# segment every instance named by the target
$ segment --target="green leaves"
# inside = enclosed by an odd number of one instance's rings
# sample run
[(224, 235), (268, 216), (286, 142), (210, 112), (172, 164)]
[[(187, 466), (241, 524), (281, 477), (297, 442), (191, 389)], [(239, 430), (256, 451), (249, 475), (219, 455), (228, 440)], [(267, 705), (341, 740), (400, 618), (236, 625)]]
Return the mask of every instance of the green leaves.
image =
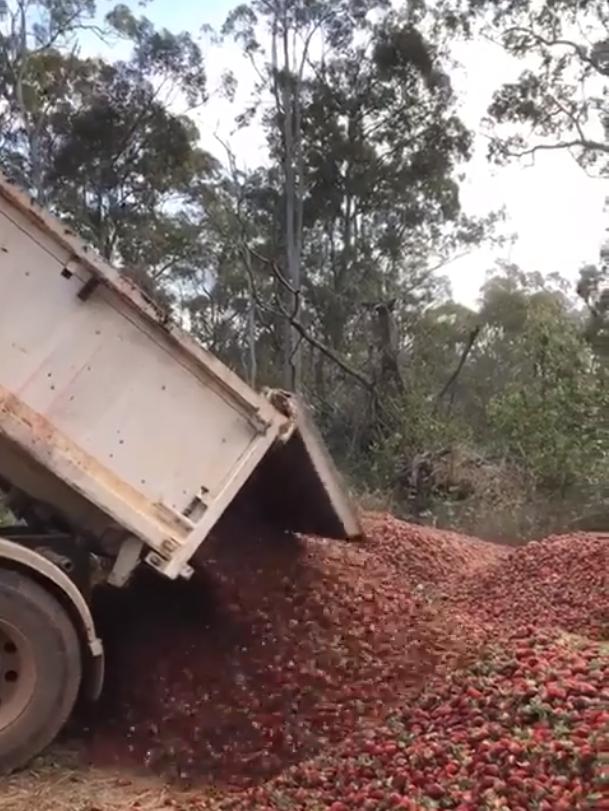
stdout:
[[(506, 50), (528, 59), (520, 78), (496, 91), (490, 110), (492, 156), (501, 161), (534, 148), (539, 137), (551, 149), (566, 132), (578, 139), (579, 160), (604, 172), (605, 143), (582, 143), (578, 129), (597, 119), (597, 138), (609, 117), (599, 86), (606, 78), (609, 48), (603, 36), (572, 40), (574, 12), (600, 14), (594, 4), (559, 0), (538, 7), (527, 0), (498, 4), (477, 0), (428, 5), (418, 1), (397, 12), (384, 0), (250, 0), (229, 13), (222, 34), (235, 39), (258, 72), (253, 97), (235, 114), (239, 127), (262, 126), (268, 146), (264, 167), (245, 170), (228, 143), (225, 166), (201, 149), (196, 114), (207, 99), (205, 60), (195, 35), (160, 29), (128, 4), (116, 5), (103, 25), (128, 53), (122, 60), (83, 58), (75, 46), (95, 11), (92, 0), (38, 0), (27, 5), (28, 18), (20, 31), (13, 0), (0, 1), (0, 166), (177, 314), (201, 341), (252, 381), (277, 384), (299, 365), (299, 380), (334, 451), (361, 487), (394, 495), (410, 510), (408, 472), (431, 464), (435, 482), (426, 482), (416, 508), (422, 515), (445, 507), (452, 522), (476, 512), (482, 500), (493, 513), (503, 498), (572, 498), (586, 504), (608, 487), (606, 423), (609, 304), (604, 263), (583, 269), (578, 292), (589, 313), (579, 313), (564, 282), (504, 264), (490, 275), (478, 308), (461, 308), (451, 300), (448, 282), (434, 270), (461, 248), (475, 246), (491, 234), (498, 215), (472, 219), (461, 208), (460, 185), (474, 138), (461, 119), (451, 81), (450, 40), (490, 10)], [(221, 78), (225, 98), (237, 99), (236, 72)], [(550, 38), (567, 39), (559, 48)]]
[(520, 300), (522, 316), (520, 341), (512, 356), (522, 359), (518, 362), (519, 377), (507, 382), (505, 389), (491, 400), (490, 415), (500, 444), (530, 472), (537, 486), (566, 494), (568, 488), (594, 486), (599, 475), (605, 476), (604, 467), (609, 446), (601, 415), (609, 403), (609, 391), (577, 322), (555, 297), (538, 294)]
[[(484, 32), (495, 40), (499, 39), (508, 53), (527, 62), (517, 80), (496, 89), (489, 111), (494, 127), (491, 143), (491, 156), (499, 160), (507, 160), (549, 149), (568, 149), (583, 166), (602, 176), (609, 174), (609, 144), (603, 124), (609, 113), (603, 79), (609, 74), (609, 51), (606, 34), (609, 19), (603, 4), (566, 0), (537, 3), (525, 0), (500, 5), (482, 0), (470, 4), (470, 10)], [(492, 25), (488, 25), (488, 11), (494, 11)]]

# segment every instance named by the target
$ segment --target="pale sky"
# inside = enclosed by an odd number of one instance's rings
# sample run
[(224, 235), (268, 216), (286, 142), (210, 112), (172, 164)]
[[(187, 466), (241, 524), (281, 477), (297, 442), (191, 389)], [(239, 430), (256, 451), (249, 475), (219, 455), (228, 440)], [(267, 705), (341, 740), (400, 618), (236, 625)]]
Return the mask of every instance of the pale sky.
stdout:
[[(462, 189), (463, 208), (468, 213), (482, 215), (490, 210), (505, 207), (507, 216), (504, 231), (518, 235), (515, 244), (507, 248), (483, 247), (446, 268), (456, 298), (469, 306), (475, 302), (486, 272), (497, 259), (506, 259), (521, 265), (526, 271), (557, 272), (575, 280), (581, 264), (597, 261), (599, 249), (607, 236), (609, 213), (604, 211), (604, 201), (609, 195), (609, 181), (589, 178), (566, 153), (546, 152), (506, 167), (495, 167), (486, 161), (486, 141), (481, 134), (477, 140), (475, 157), (466, 168), (466, 180)], [(204, 147), (222, 159), (226, 156), (214, 136), (216, 132), (229, 141), (240, 165), (246, 167), (258, 166), (264, 155), (263, 134), (255, 127), (235, 132), (234, 118), (250, 98), (254, 79), (252, 67), (233, 43), (206, 46), (206, 62), (211, 100), (197, 118)], [(463, 67), (451, 76), (460, 100), (461, 114), (466, 124), (476, 132), (481, 131), (481, 121), (494, 90), (504, 81), (516, 78), (522, 66), (497, 46), (487, 42), (456, 44), (454, 54)], [(164, 26), (173, 31), (187, 30), (196, 36), (205, 23), (219, 30), (227, 14), (240, 0), (152, 0), (141, 10), (158, 26)], [(221, 76), (229, 68), (239, 82), (235, 103), (231, 104), (219, 95)], [(101, 13), (115, 3), (99, 3)]]

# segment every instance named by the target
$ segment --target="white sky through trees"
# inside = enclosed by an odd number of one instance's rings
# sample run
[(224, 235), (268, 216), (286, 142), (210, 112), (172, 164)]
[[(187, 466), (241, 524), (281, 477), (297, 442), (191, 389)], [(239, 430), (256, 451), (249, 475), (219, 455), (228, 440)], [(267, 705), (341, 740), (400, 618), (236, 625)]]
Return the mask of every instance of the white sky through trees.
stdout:
[[(604, 204), (609, 194), (609, 180), (588, 177), (567, 152), (544, 152), (504, 167), (492, 166), (486, 159), (486, 139), (483, 133), (482, 121), (493, 92), (503, 82), (515, 79), (522, 68), (522, 63), (511, 58), (498, 46), (486, 41), (455, 44), (454, 56), (462, 66), (456, 71), (449, 71), (460, 100), (460, 113), (467, 126), (478, 133), (474, 158), (465, 168), (466, 175), (462, 188), (462, 201), (465, 212), (479, 215), (504, 207), (507, 219), (501, 231), (517, 235), (514, 244), (503, 246), (483, 246), (445, 268), (457, 300), (470, 305), (475, 302), (486, 272), (500, 259), (516, 262), (526, 271), (557, 272), (575, 281), (581, 264), (597, 262), (600, 247), (608, 235), (609, 213)], [(204, 48), (209, 81), (210, 101), (195, 117), (200, 128), (203, 146), (223, 161), (226, 156), (214, 133), (229, 142), (240, 166), (253, 168), (265, 158), (264, 136), (259, 126), (237, 131), (233, 120), (251, 98), (254, 76), (252, 66), (233, 42), (211, 45)], [(173, 31), (188, 30), (194, 37), (206, 23), (218, 31), (228, 13), (240, 0), (153, 0), (141, 9), (156, 25)], [(239, 83), (234, 104), (223, 98), (220, 89), (222, 74), (231, 69)], [(115, 2), (100, 3), (99, 12), (105, 13)]]

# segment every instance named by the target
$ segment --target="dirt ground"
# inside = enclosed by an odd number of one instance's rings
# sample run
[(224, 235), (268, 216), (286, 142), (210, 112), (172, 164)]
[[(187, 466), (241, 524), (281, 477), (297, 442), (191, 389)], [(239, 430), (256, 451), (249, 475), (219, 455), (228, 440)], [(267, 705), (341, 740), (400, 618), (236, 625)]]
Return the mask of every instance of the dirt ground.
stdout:
[(150, 774), (138, 775), (131, 771), (86, 767), (79, 761), (77, 744), (62, 744), (54, 747), (27, 770), (8, 778), (0, 779), (0, 811), (126, 811), (131, 808), (140, 811), (154, 811), (191, 804), (194, 794), (168, 786), (163, 780)]

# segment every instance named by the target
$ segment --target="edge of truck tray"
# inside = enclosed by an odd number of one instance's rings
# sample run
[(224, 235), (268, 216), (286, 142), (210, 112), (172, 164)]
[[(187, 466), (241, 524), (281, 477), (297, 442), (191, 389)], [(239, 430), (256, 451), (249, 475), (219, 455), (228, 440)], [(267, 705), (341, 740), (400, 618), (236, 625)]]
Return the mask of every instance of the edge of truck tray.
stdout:
[(244, 408), (254, 416), (260, 412), (260, 400), (246, 383), (172, 320), (170, 314), (164, 310), (134, 282), (103, 259), (94, 248), (86, 243), (59, 219), (47, 211), (0, 172), (0, 195), (10, 202), (15, 208), (58, 242), (72, 257), (70, 264), (74, 261), (81, 264), (90, 275), (81, 290), (80, 297), (86, 300), (98, 284), (105, 284), (158, 327), (187, 354), (195, 359), (222, 388), (230, 389), (232, 398), (236, 397)]

